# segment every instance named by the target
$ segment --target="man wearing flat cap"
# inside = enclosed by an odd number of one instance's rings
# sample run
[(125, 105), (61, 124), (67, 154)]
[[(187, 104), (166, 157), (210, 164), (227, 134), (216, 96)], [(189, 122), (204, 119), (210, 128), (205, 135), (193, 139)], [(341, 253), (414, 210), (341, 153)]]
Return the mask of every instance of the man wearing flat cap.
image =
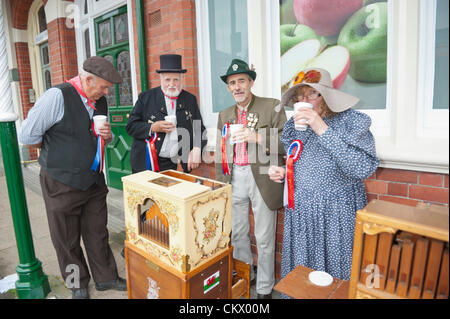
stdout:
[[(184, 172), (188, 172), (198, 167), (201, 162), (202, 151), (207, 142), (206, 137), (203, 136), (205, 130), (196, 97), (192, 94), (182, 89), (183, 74), (188, 70), (182, 68), (182, 56), (175, 54), (165, 54), (160, 56), (160, 69), (155, 71), (160, 74), (160, 85), (140, 94), (136, 103), (130, 115), (126, 129), (128, 134), (133, 137), (130, 157), (132, 172), (135, 173), (146, 170), (161, 171), (172, 169), (176, 170), (179, 160)], [(157, 152), (153, 156), (152, 149)]]
[[(253, 258), (251, 248), (249, 216), (249, 207), (251, 202), (255, 225), (254, 232), (256, 240), (258, 255), (256, 281), (253, 267), (251, 267), (251, 281), (256, 283), (257, 299), (269, 299), (275, 282), (275, 238), (277, 214), (277, 209), (282, 207), (283, 187), (271, 181), (268, 175), (268, 169), (271, 163), (278, 163), (282, 166), (282, 158), (284, 154), (284, 149), (279, 139), (286, 117), (284, 110), (276, 99), (255, 96), (251, 91), (256, 77), (256, 72), (250, 68), (247, 63), (239, 59), (233, 59), (225, 75), (220, 78), (227, 84), (227, 88), (237, 103), (220, 112), (218, 119), (218, 130), (216, 148), (216, 179), (223, 182), (232, 183), (232, 233), (231, 243), (234, 247), (233, 254), (234, 258), (253, 265)], [(240, 129), (234, 133), (235, 124), (241, 125)]]
[(105, 144), (112, 142), (113, 136), (108, 122), (97, 128), (93, 127), (93, 117), (97, 115), (108, 115), (108, 108), (105, 96), (113, 83), (121, 83), (122, 79), (112, 63), (102, 57), (95, 56), (86, 60), (79, 75), (46, 91), (36, 102), (23, 122), (18, 138), (21, 143), (41, 148), (39, 162), (41, 166), (40, 177), (42, 192), (46, 207), (51, 238), (57, 254), (60, 270), (68, 288), (72, 289), (72, 299), (89, 299), (88, 286), (91, 277), (80, 243), (80, 236), (84, 244), (96, 290), (116, 289), (126, 291), (126, 281), (118, 276), (117, 266), (108, 242), (106, 197), (108, 192), (103, 171), (103, 159), (101, 155)]

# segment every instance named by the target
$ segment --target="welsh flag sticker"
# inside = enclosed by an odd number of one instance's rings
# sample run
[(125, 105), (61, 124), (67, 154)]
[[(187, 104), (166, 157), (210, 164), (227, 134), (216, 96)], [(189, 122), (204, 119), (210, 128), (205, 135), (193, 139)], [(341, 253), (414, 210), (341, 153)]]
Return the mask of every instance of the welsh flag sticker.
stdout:
[(204, 288), (204, 294), (208, 293), (209, 291), (218, 285), (219, 285), (220, 281), (220, 272), (218, 271), (212, 275), (204, 280), (204, 285), (203, 290)]

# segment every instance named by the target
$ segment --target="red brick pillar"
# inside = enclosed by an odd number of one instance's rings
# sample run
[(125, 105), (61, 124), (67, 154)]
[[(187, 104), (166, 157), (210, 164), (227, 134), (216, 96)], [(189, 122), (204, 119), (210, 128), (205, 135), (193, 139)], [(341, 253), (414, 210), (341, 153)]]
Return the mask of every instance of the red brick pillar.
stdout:
[[(66, 23), (66, 18), (59, 18), (47, 23), (48, 37), (50, 60), (50, 64), (52, 77), (52, 85), (60, 84), (78, 74), (77, 55), (75, 33), (74, 27), (67, 28)], [(73, 24), (67, 24), (70, 26)]]

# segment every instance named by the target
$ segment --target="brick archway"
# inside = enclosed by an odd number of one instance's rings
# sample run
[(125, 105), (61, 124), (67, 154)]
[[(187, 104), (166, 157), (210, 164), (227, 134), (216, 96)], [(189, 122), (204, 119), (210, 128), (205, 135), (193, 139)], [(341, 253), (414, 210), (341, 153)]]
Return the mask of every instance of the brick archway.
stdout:
[[(52, 73), (52, 85), (63, 83), (65, 79), (69, 79), (78, 73), (77, 57), (76, 52), (75, 29), (66, 27), (66, 18), (52, 18), (51, 22), (47, 16), (47, 25), (50, 65)], [(28, 40), (22, 38), (18, 39), (14, 39), (14, 46), (16, 54), (18, 72), (19, 74), (19, 87), (21, 99), (21, 105), (24, 118), (26, 118), (29, 111), (35, 103), (30, 102), (30, 93), (33, 89), (33, 79), (31, 65), (29, 46)], [(12, 27), (17, 30), (30, 31), (28, 24), (30, 10), (35, 0), (23, 0), (19, 1), (10, 1)], [(35, 149), (29, 148), (29, 159), (36, 159), (37, 155)], [(42, 1), (44, 5), (55, 6), (54, 1), (48, 4), (48, 0)]]

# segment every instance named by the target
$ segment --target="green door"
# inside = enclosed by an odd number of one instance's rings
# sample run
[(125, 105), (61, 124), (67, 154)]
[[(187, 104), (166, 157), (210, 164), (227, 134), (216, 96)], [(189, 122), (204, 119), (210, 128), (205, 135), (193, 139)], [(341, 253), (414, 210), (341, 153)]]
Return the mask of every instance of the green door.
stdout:
[(107, 174), (108, 186), (119, 189), (122, 189), (121, 177), (127, 175), (131, 174), (130, 153), (132, 139), (126, 132), (126, 127), (128, 120), (129, 114), (133, 106), (133, 101), (129, 44), (127, 13), (127, 7), (125, 6), (114, 10), (99, 17), (94, 20), (96, 44), (96, 51), (98, 56), (102, 56), (111, 61), (123, 78), (122, 84), (114, 84), (109, 93), (106, 97), (109, 105), (110, 120), (112, 131), (115, 136), (114, 141), (107, 146), (105, 150), (106, 174)]

